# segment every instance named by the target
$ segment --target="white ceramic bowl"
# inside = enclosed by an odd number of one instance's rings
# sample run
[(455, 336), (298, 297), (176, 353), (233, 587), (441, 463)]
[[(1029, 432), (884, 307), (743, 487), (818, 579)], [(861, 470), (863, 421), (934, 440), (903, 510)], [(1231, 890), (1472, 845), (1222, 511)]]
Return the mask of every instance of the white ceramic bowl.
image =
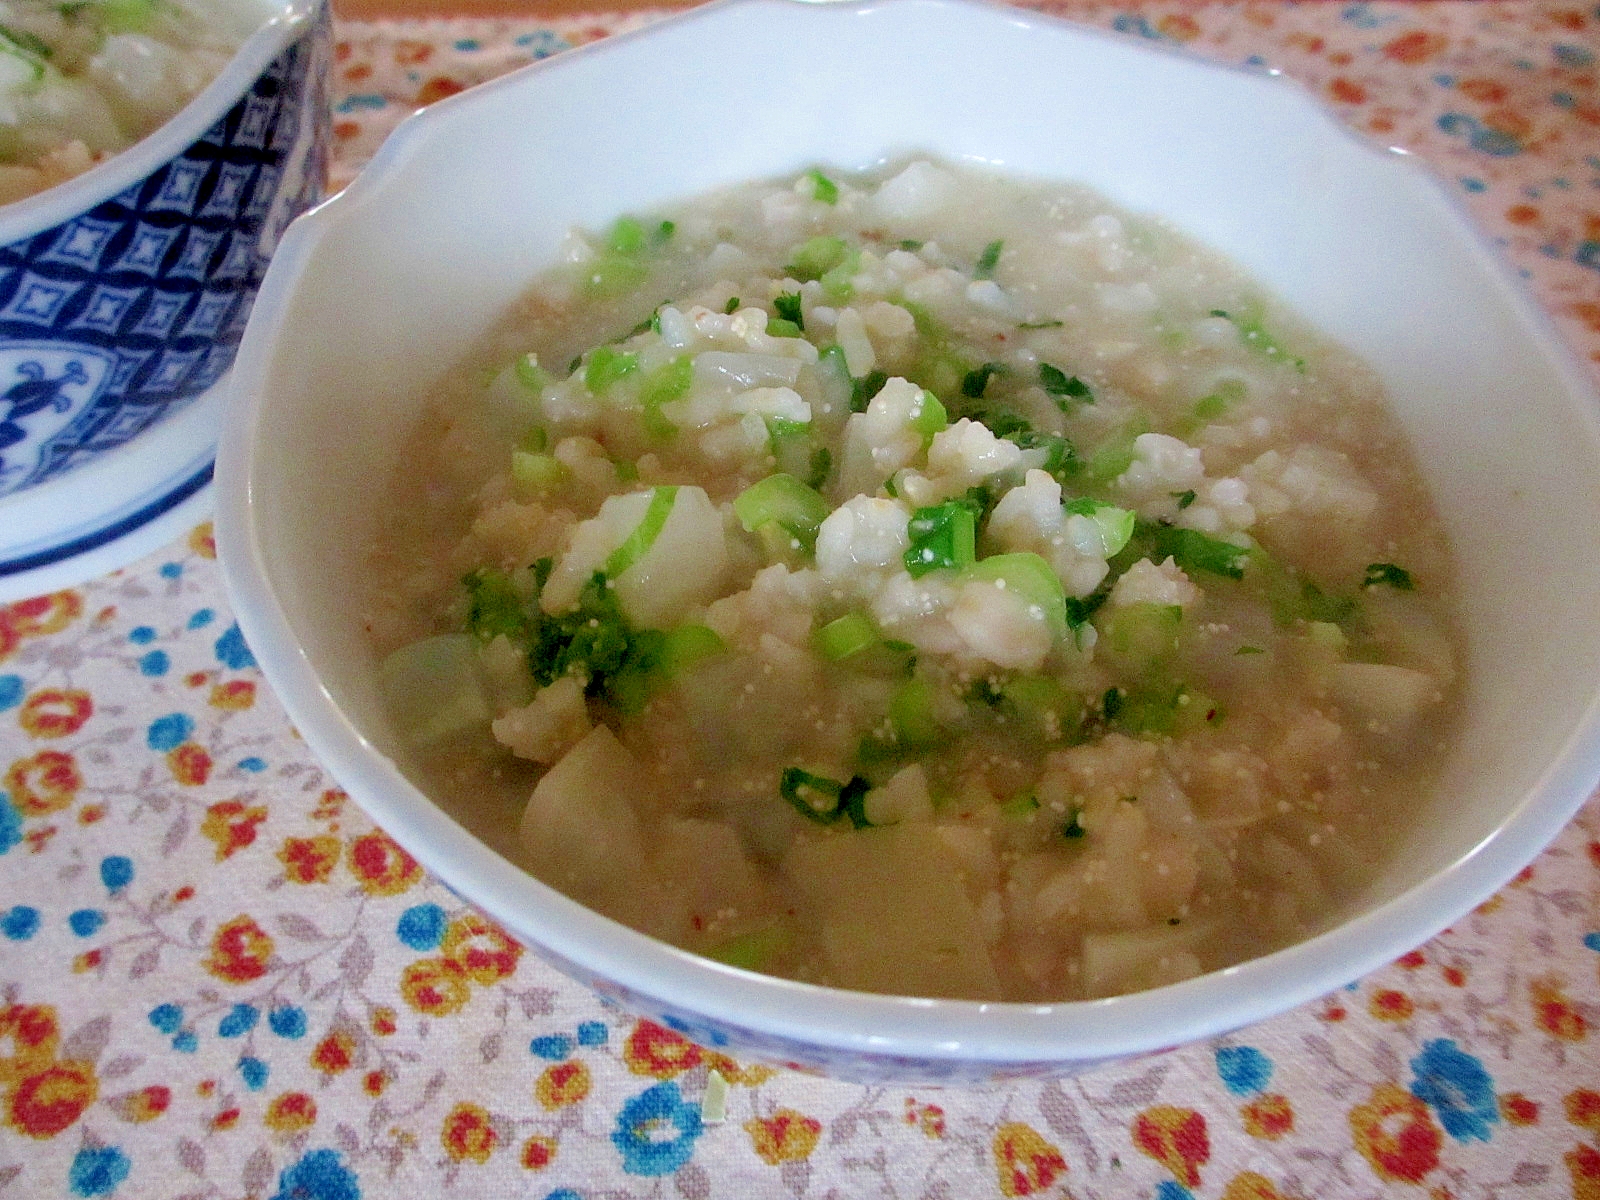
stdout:
[(0, 205), (0, 602), (76, 583), (160, 546), (204, 516), (224, 398), (215, 384), (230, 366), (269, 257), (287, 223), (322, 196), (329, 123), (324, 78), (331, 49), (326, 0), (229, 0), (217, 10), (241, 45), (216, 78), (158, 130), (78, 177), (12, 204)]
[[(1495, 891), (1565, 824), (1600, 775), (1600, 519), (1600, 427), (1595, 399), (1539, 318), (1439, 187), (1412, 163), (1353, 138), (1296, 87), (1263, 75), (1222, 69), (1024, 12), (952, 0), (804, 4), (789, 0), (733, 0), (550, 61), (438, 105), (408, 122), (349, 190), (295, 224), (273, 262), (236, 367), (234, 406), (220, 461), (217, 530), (227, 579), (245, 635), (299, 730), (358, 801), (418, 859), (515, 934), (600, 992), (708, 1042), (849, 1077), (977, 1081), (1068, 1069), (1223, 1032), (1318, 997), (1419, 944)], [(699, 959), (603, 919), (546, 887), (477, 843), (412, 785), (374, 687), (375, 662), (355, 605), (382, 484), (435, 379), (554, 256), (564, 232), (721, 185), (819, 163), (853, 168), (913, 150), (1089, 183), (1128, 208), (1159, 213), (1226, 253), (1374, 365), (1390, 386), (1459, 554), (1469, 661), (1458, 738), (1434, 799), (1408, 798), (1418, 813), (1366, 895), (1341, 925), (1307, 943), (1172, 987), (1102, 1001), (1045, 1005), (935, 1001), (848, 993), (761, 977)]]

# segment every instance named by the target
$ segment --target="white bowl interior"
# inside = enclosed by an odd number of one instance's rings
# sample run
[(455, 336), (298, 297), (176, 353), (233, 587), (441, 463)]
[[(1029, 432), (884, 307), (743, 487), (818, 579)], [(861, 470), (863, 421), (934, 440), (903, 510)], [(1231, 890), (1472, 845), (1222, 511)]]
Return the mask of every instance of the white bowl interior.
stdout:
[[(1425, 812), (1369, 889), (1364, 929), (1326, 936), (1321, 956), (1283, 957), (1275, 988), (1286, 1004), (1338, 984), (1451, 922), (1530, 857), (1579, 804), (1596, 776), (1600, 630), (1592, 605), (1600, 583), (1600, 436), (1592, 397), (1547, 330), (1440, 190), (1412, 165), (1340, 131), (1303, 93), (1279, 80), (1211, 67), (1027, 14), (944, 0), (821, 7), (777, 0), (737, 0), (496, 82), (414, 118), (354, 187), (294, 227), (275, 261), (237, 369), (239, 422), (221, 469), (224, 513), (238, 499), (239, 531), (257, 565), (231, 568), (259, 598), (266, 583), (325, 696), (287, 699), (291, 710), (330, 702), (384, 753), (399, 753), (374, 693), (374, 661), (355, 606), (330, 599), (360, 594), (375, 508), (429, 385), (553, 257), (564, 232), (721, 185), (818, 162), (854, 168), (912, 149), (1086, 183), (1133, 209), (1158, 214), (1228, 255), (1383, 374), (1426, 471), (1458, 555), (1470, 663), (1458, 735), (1435, 801), (1407, 798)], [(1256, 978), (1244, 967), (1217, 993), (1233, 1007), (1210, 1025), (1191, 1017), (1185, 1033), (1211, 1032), (1272, 1009), (1240, 1005)], [(391, 789), (374, 804), (380, 819), (402, 819), (422, 801)], [(1005, 87), (960, 87), (967, 79), (1005, 78)]]

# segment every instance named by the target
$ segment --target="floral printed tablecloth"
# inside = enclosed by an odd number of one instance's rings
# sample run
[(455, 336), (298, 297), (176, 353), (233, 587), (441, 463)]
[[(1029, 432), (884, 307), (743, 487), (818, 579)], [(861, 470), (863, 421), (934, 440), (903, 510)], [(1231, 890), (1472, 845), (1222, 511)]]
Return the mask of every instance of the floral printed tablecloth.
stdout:
[[(611, 1009), (526, 954), (435, 880), (356, 810), (287, 725), (228, 612), (207, 527), (138, 565), (80, 588), (0, 608), (0, 1197), (248, 1197), (307, 1200), (463, 1195), (568, 1200), (632, 1197), (894, 1197), (910, 1200), (1026, 1195), (1245, 1200), (1382, 1196), (1600, 1198), (1600, 798), (1510, 887), (1441, 937), (1338, 993), (1227, 1038), (1073, 1078), (984, 1090), (860, 1087), (734, 1061)], [(1040, 7), (1228, 62), (1263, 62), (1301, 80), (1355, 127), (1431, 161), (1510, 261), (1581, 358), (1600, 375), (1600, 15), (1595, 3), (1115, 4), (1070, 1)], [(600, 15), (573, 21), (343, 25), (335, 75), (336, 183), (347, 180), (406, 111), (523, 63), (658, 17)], [(707, 1120), (701, 1098), (713, 1068), (732, 1084), (724, 1120)]]

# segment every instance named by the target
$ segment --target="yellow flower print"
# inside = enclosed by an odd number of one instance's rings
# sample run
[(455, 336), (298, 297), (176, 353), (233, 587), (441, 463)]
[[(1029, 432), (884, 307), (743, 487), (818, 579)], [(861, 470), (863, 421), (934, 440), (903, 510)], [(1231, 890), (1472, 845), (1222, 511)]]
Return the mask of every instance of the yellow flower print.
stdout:
[(441, 1016), (456, 1012), (465, 1005), (470, 996), (470, 983), (458, 965), (446, 959), (430, 957), (418, 960), (408, 965), (401, 974), (400, 988), (402, 996), (413, 1009), (426, 1015)]
[(1034, 1196), (1050, 1187), (1058, 1177), (1067, 1171), (1067, 1165), (1061, 1151), (1028, 1125), (1017, 1121), (1001, 1125), (995, 1133), (992, 1145), (999, 1186), (1005, 1197)]
[(374, 895), (394, 895), (404, 892), (422, 877), (421, 867), (409, 854), (383, 832), (375, 830), (351, 841), (347, 854), (347, 865), (365, 891)]
[(535, 1095), (541, 1105), (548, 1111), (554, 1111), (580, 1102), (589, 1094), (592, 1084), (590, 1072), (582, 1062), (576, 1059), (553, 1064), (544, 1070), (535, 1084)]
[(1364, 1156), (1381, 1180), (1419, 1184), (1438, 1165), (1443, 1136), (1423, 1101), (1397, 1084), (1385, 1081), (1375, 1087), (1368, 1101), (1353, 1108), (1348, 1117), (1356, 1149)]
[(489, 1113), (479, 1105), (469, 1102), (458, 1102), (446, 1117), (441, 1130), (441, 1143), (451, 1160), (485, 1163), (496, 1147), (499, 1137), (491, 1122)]
[(749, 1120), (743, 1127), (749, 1135), (756, 1153), (768, 1164), (775, 1166), (787, 1161), (797, 1161), (807, 1158), (816, 1147), (823, 1126), (817, 1120), (789, 1108), (780, 1108), (769, 1117)]
[(514, 974), (523, 948), (496, 925), (481, 915), (469, 913), (451, 922), (444, 935), (440, 947), (442, 954), (461, 968), (470, 980), (486, 986)]

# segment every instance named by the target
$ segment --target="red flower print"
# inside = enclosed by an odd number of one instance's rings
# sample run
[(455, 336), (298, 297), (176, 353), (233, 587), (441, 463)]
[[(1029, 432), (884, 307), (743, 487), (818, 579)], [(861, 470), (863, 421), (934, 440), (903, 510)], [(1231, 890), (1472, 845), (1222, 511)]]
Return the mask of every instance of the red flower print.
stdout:
[(414, 1010), (429, 1016), (443, 1016), (455, 1012), (464, 1006), (470, 997), (470, 983), (458, 965), (446, 959), (430, 957), (418, 960), (408, 965), (401, 974), (400, 988), (402, 996)]
[(1385, 57), (1407, 64), (1417, 64), (1427, 61), (1442, 52), (1448, 45), (1447, 39), (1440, 35), (1420, 30), (1404, 34), (1392, 40), (1383, 47)]
[(1283, 1094), (1262, 1094), (1241, 1107), (1241, 1116), (1246, 1132), (1252, 1136), (1266, 1140), (1277, 1140), (1294, 1130), (1294, 1113), (1289, 1101)]
[(347, 864), (365, 892), (375, 895), (394, 895), (404, 892), (421, 878), (422, 872), (418, 863), (385, 833), (375, 830), (353, 840), (347, 851)]
[(0, 1051), (10, 1051), (0, 1056), (0, 1084), (10, 1084), (49, 1065), (56, 1056), (59, 1039), (59, 1028), (54, 1007), (46, 1005), (13, 1004), (0, 1009)]
[(346, 1030), (334, 1030), (325, 1036), (312, 1051), (310, 1062), (313, 1067), (328, 1075), (341, 1073), (354, 1065), (356, 1044), (352, 1035)]
[(1237, 1175), (1225, 1188), (1219, 1200), (1283, 1200), (1282, 1194), (1272, 1182), (1258, 1173), (1248, 1171)]
[(554, 1138), (543, 1135), (532, 1135), (523, 1143), (519, 1156), (520, 1165), (529, 1170), (540, 1170), (548, 1167), (555, 1157), (558, 1143)]
[(590, 1094), (592, 1079), (588, 1069), (581, 1061), (569, 1060), (553, 1064), (544, 1070), (535, 1084), (535, 1096), (546, 1111), (554, 1111), (580, 1102)]
[(138, 1124), (155, 1120), (167, 1110), (171, 1102), (171, 1090), (163, 1085), (150, 1085), (144, 1088), (108, 1099), (107, 1103), (127, 1122)]
[(469, 913), (451, 922), (443, 937), (440, 948), (446, 958), (456, 963), (472, 981), (484, 986), (514, 975), (523, 948), (490, 920), (475, 913)]
[(1374, 1018), (1386, 1021), (1397, 1022), (1409, 1019), (1414, 1013), (1413, 1001), (1403, 992), (1393, 989), (1379, 989), (1372, 994), (1369, 1004), (1369, 1011)]
[(208, 780), (213, 765), (211, 757), (203, 747), (193, 742), (183, 742), (166, 753), (166, 759), (169, 770), (176, 781), (182, 786), (201, 786)]
[(1012, 1198), (1038, 1194), (1051, 1186), (1059, 1176), (1067, 1172), (1067, 1163), (1058, 1148), (1044, 1139), (1036, 1130), (1024, 1123), (1013, 1122), (1000, 1125), (991, 1142), (999, 1186), (1004, 1195)]
[(216, 861), (223, 861), (240, 849), (254, 842), (259, 824), (267, 818), (266, 807), (245, 805), (242, 801), (236, 799), (216, 803), (209, 807), (201, 824), (201, 832), (213, 841), (216, 847)]
[(1367, 1160), (1381, 1180), (1418, 1184), (1439, 1165), (1442, 1134), (1424, 1102), (1397, 1084), (1385, 1082), (1375, 1088), (1368, 1101), (1353, 1108), (1348, 1117), (1356, 1148)]
[(309, 1127), (315, 1122), (317, 1115), (317, 1105), (314, 1098), (302, 1091), (290, 1091), (276, 1096), (269, 1104), (262, 1118), (268, 1128), (281, 1135), (291, 1135)]
[(1192, 1189), (1201, 1183), (1200, 1167), (1210, 1159), (1209, 1137), (1204, 1117), (1195, 1110), (1168, 1106), (1156, 1106), (1141, 1112), (1135, 1119), (1132, 1129), (1133, 1143), (1145, 1154), (1168, 1167), (1182, 1184)]
[(83, 612), (82, 598), (76, 592), (64, 591), (42, 596), (34, 597), (0, 608), (0, 625), (7, 625), (18, 635), (25, 637), (53, 634), (64, 629)]
[(1536, 1024), (1547, 1033), (1561, 1040), (1577, 1042), (1584, 1040), (1587, 1034), (1587, 1021), (1569, 999), (1559, 980), (1550, 976), (1531, 981), (1529, 988)]
[(458, 1102), (445, 1118), (441, 1131), (441, 1143), (451, 1159), (458, 1162), (470, 1160), (479, 1163), (486, 1162), (496, 1147), (499, 1137), (491, 1122), (489, 1113), (479, 1105), (469, 1102)]
[(1513, 1092), (1502, 1095), (1499, 1099), (1499, 1110), (1503, 1118), (1509, 1125), (1526, 1126), (1538, 1123), (1540, 1109), (1538, 1104), (1521, 1093)]
[(311, 837), (290, 837), (285, 839), (277, 856), (284, 865), (287, 880), (292, 883), (309, 884), (326, 882), (339, 858), (342, 844), (338, 838), (330, 835), (319, 835)]
[(1600, 1092), (1586, 1088), (1579, 1088), (1567, 1094), (1563, 1102), (1566, 1118), (1573, 1124), (1600, 1136)]
[(19, 1133), (41, 1140), (53, 1137), (70, 1127), (98, 1096), (98, 1082), (91, 1063), (77, 1061), (53, 1063), (19, 1081), (10, 1088), (5, 1098), (4, 1122)]
[(84, 781), (71, 754), (54, 750), (43, 750), (29, 757), (15, 761), (5, 774), (5, 784), (19, 813), (25, 817), (42, 816), (65, 808), (73, 802)]
[(702, 1053), (700, 1047), (676, 1032), (647, 1020), (641, 1020), (623, 1044), (623, 1057), (632, 1072), (661, 1079), (669, 1079), (696, 1066), (701, 1061)]
[(210, 955), (203, 964), (212, 975), (226, 982), (238, 984), (261, 978), (266, 972), (275, 948), (273, 940), (250, 916), (240, 915), (219, 926), (212, 938)]
[(93, 713), (93, 703), (88, 693), (81, 690), (42, 689), (31, 694), (23, 704), (18, 714), (19, 723), (30, 736), (41, 739), (65, 737), (77, 732)]
[(784, 1162), (804, 1160), (814, 1151), (823, 1126), (817, 1120), (789, 1108), (780, 1108), (767, 1118), (753, 1119), (745, 1123), (744, 1128), (750, 1136), (754, 1150), (769, 1165), (777, 1166)]
[(210, 693), (208, 703), (215, 708), (231, 711), (241, 711), (250, 709), (254, 705), (256, 697), (256, 685), (252, 680), (235, 679), (214, 685)]
[(203, 523), (192, 531), (187, 539), (187, 543), (190, 549), (202, 558), (215, 560), (216, 556), (216, 548), (212, 523), (208, 521)]
[(1588, 1145), (1580, 1144), (1563, 1156), (1571, 1180), (1573, 1200), (1600, 1200), (1600, 1152)]

